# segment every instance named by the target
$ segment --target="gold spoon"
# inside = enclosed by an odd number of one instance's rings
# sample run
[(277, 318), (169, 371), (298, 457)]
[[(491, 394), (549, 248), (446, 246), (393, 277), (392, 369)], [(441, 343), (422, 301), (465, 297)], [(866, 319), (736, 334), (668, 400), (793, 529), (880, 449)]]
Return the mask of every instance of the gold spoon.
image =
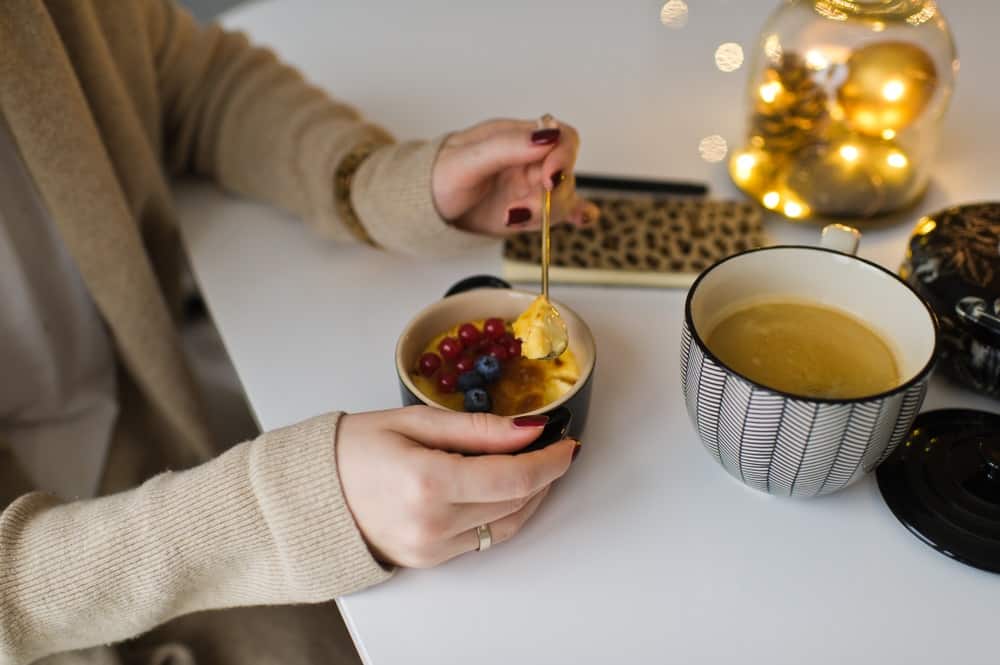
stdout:
[(522, 356), (529, 359), (552, 360), (563, 354), (568, 346), (568, 335), (567, 328), (558, 311), (549, 301), (549, 269), (551, 250), (551, 190), (545, 189), (543, 193), (542, 208), (542, 250), (541, 254), (542, 282), (542, 293), (514, 323), (513, 328), (515, 335), (522, 340)]

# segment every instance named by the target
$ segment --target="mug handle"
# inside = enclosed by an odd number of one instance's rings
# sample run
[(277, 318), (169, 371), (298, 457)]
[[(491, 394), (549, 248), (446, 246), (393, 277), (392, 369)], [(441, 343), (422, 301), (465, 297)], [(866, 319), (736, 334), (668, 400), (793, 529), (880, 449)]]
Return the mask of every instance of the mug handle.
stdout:
[(821, 243), (821, 247), (850, 255), (856, 255), (861, 237), (860, 231), (856, 228), (841, 224), (831, 224), (824, 227), (822, 231)]
[(569, 431), (572, 420), (572, 413), (566, 406), (561, 406), (547, 413), (549, 420), (538, 438), (526, 447), (517, 453), (520, 454), (541, 450), (549, 445), (565, 439)]
[(503, 289), (512, 289), (511, 284), (498, 277), (484, 274), (467, 277), (453, 285), (444, 295), (445, 298), (461, 293), (476, 289), (486, 288)]

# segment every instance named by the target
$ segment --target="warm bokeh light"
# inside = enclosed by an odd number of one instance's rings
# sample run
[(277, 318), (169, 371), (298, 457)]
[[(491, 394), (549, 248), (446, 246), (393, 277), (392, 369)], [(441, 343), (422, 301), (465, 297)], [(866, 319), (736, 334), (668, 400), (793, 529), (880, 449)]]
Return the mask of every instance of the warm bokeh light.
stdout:
[(781, 92), (783, 88), (780, 82), (776, 81), (771, 81), (760, 86), (759, 93), (762, 100), (767, 103), (773, 103)]
[(887, 101), (894, 102), (898, 101), (902, 98), (905, 91), (905, 85), (900, 79), (892, 79), (884, 84), (882, 88), (882, 95)]
[(894, 151), (887, 156), (887, 163), (894, 168), (905, 168), (908, 163), (907, 157), (900, 152)]
[(885, 22), (879, 21), (874, 21), (871, 25), (872, 30), (875, 32), (883, 32), (886, 28)]
[(661, 23), (668, 27), (676, 29), (682, 28), (687, 24), (688, 18), (688, 5), (682, 0), (670, 0), (663, 5), (660, 15)]
[(739, 179), (746, 180), (750, 178), (753, 169), (756, 164), (756, 159), (753, 155), (744, 153), (738, 156), (736, 160), (736, 174)]
[(711, 163), (722, 161), (725, 157), (728, 151), (728, 145), (725, 139), (719, 135), (710, 135), (701, 140), (698, 147), (701, 157), (706, 161)]
[(786, 216), (793, 219), (802, 217), (804, 213), (804, 209), (802, 205), (794, 201), (786, 201), (783, 209)]
[(772, 34), (764, 39), (764, 49), (766, 57), (773, 63), (777, 64), (781, 62), (783, 55), (783, 49), (777, 34)]
[(847, 13), (830, 5), (830, 2), (825, 1), (815, 2), (813, 7), (816, 12), (829, 19), (841, 21), (846, 21), (848, 17)]
[(715, 62), (718, 69), (723, 72), (731, 72), (735, 71), (741, 67), (744, 61), (744, 53), (742, 48), (738, 43), (728, 42), (718, 46), (715, 53)]
[(920, 221), (915, 231), (916, 235), (925, 235), (932, 232), (936, 227), (936, 221), (928, 217), (923, 217)]
[(839, 152), (840, 156), (847, 162), (853, 162), (857, 160), (859, 156), (859, 149), (853, 145), (847, 144), (840, 147)]
[(777, 208), (780, 202), (780, 194), (776, 191), (768, 191), (762, 198), (762, 202), (764, 206), (770, 209), (774, 209)]
[(926, 22), (934, 17), (937, 13), (937, 8), (936, 3), (931, 0), (926, 3), (921, 9), (921, 10), (906, 18), (907, 23), (916, 26)]
[(895, 130), (891, 129), (892, 128), (887, 128), (882, 131), (881, 135), (883, 139), (887, 140), (891, 140), (895, 138), (896, 134)]
[(819, 71), (827, 68), (830, 64), (829, 59), (822, 52), (817, 49), (808, 50), (805, 57), (807, 66), (811, 69)]

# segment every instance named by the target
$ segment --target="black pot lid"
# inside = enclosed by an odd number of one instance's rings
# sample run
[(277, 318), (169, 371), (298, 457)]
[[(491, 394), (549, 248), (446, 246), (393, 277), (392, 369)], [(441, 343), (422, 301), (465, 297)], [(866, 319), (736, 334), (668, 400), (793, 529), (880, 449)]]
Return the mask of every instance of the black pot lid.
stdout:
[(898, 519), (920, 539), (943, 554), (977, 568), (1000, 574), (1000, 415), (971, 410), (949, 409), (926, 412), (918, 416), (908, 437), (877, 470), (878, 485), (886, 502)]

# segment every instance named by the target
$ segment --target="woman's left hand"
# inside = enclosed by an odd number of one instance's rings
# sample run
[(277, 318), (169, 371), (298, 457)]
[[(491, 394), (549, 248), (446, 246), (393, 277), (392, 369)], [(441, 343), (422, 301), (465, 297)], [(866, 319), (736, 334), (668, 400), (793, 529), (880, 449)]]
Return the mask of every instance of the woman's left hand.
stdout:
[(432, 186), (434, 201), (439, 213), (458, 228), (487, 235), (500, 236), (541, 227), (542, 188), (552, 190), (552, 223), (566, 222), (577, 225), (592, 223), (599, 217), (599, 209), (592, 203), (577, 196), (573, 172), (580, 143), (579, 135), (573, 127), (547, 116), (543, 121), (492, 120), (452, 134), (445, 140), (433, 169)]

